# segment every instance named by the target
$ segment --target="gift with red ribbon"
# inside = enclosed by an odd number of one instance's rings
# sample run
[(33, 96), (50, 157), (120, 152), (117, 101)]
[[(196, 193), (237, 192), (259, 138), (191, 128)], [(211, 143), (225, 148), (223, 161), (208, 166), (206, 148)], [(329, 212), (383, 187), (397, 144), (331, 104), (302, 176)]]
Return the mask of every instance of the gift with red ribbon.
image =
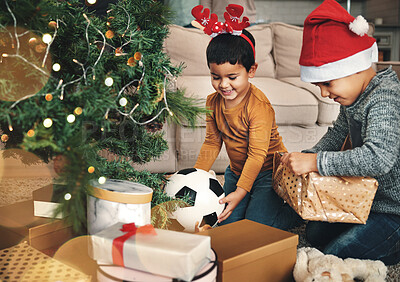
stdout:
[(210, 237), (201, 235), (160, 229), (156, 229), (151, 225), (137, 226), (133, 223), (124, 224), (118, 223), (106, 229), (91, 236), (91, 243), (89, 249), (89, 254), (100, 265), (117, 265), (126, 267), (155, 274), (188, 281), (192, 279), (197, 272), (201, 268), (210, 261), (211, 253), (211, 248)]

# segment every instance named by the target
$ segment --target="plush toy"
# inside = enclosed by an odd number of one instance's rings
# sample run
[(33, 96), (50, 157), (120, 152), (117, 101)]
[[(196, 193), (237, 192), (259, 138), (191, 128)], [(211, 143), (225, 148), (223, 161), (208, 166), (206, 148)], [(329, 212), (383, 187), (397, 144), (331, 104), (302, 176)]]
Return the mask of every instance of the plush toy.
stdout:
[(359, 279), (365, 282), (381, 282), (385, 281), (387, 270), (387, 268), (384, 263), (378, 260), (367, 260), (348, 258), (344, 260), (334, 255), (325, 255), (317, 249), (308, 247), (298, 248), (297, 256), (297, 260), (294, 268), (293, 275), (297, 282), (307, 282), (311, 281), (318, 282), (326, 281), (335, 282), (340, 281), (347, 282), (354, 281), (355, 278)]

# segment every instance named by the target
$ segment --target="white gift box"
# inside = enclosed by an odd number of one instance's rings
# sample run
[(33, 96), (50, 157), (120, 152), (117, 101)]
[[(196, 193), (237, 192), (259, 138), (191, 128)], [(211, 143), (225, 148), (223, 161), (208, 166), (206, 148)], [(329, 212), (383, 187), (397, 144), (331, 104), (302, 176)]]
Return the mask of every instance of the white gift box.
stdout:
[[(130, 268), (155, 274), (190, 281), (200, 269), (210, 262), (211, 258), (211, 246), (210, 237), (201, 235), (160, 229), (155, 229), (157, 235), (137, 233), (124, 242), (122, 258), (124, 266)], [(126, 234), (120, 230), (124, 224), (118, 223), (96, 234), (91, 236), (91, 244), (89, 248), (89, 254), (100, 265), (114, 264), (112, 252), (114, 239), (122, 236)]]
[(145, 185), (139, 183), (128, 181), (111, 179), (102, 184), (95, 181), (91, 185), (92, 190), (87, 201), (87, 214), (88, 234), (94, 234), (110, 226), (119, 222), (125, 223), (134, 222), (138, 225), (145, 225), (151, 223), (151, 202), (153, 190)]

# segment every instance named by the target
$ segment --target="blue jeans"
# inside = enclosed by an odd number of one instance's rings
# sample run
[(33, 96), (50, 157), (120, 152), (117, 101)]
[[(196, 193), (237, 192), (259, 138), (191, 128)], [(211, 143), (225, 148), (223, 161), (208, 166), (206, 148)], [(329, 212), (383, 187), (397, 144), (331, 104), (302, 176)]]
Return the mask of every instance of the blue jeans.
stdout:
[[(281, 199), (275, 192), (272, 187), (272, 170), (267, 170), (269, 171), (260, 172), (255, 181), (251, 190), (242, 200), (227, 219), (219, 224), (222, 225), (245, 219), (247, 219), (284, 230), (287, 230), (296, 226), (300, 225), (303, 221), (292, 208)], [(225, 180), (223, 188), (226, 195), (236, 190), (236, 186), (240, 176), (237, 175), (231, 171), (230, 166), (228, 166), (225, 172)]]
[(351, 258), (365, 259), (380, 260), (389, 265), (400, 262), (400, 216), (395, 215), (371, 212), (366, 224), (331, 223), (323, 222), (308, 222), (306, 229), (306, 233), (307, 239), (313, 246), (318, 248), (326, 254), (332, 254), (342, 258), (353, 257)]

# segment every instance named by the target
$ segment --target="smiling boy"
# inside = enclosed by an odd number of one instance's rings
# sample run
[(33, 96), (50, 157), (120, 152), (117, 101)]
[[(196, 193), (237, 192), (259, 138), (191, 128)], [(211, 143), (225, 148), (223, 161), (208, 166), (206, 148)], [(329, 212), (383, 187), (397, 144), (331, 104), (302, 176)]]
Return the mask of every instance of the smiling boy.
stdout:
[(223, 33), (217, 35), (210, 42), (206, 50), (207, 60), (210, 71), (211, 83), (216, 92), (207, 97), (206, 106), (210, 111), (206, 118), (206, 136), (198, 157), (195, 167), (208, 171), (214, 162), (224, 144), (229, 157), (230, 163), (225, 172), (224, 185), (225, 197), (219, 202), (227, 206), (218, 218), (220, 224), (225, 224), (243, 219), (248, 219), (278, 228), (287, 229), (295, 225), (300, 219), (294, 211), (277, 196), (272, 187), (272, 178), (273, 156), (274, 152), (286, 152), (275, 121), (275, 113), (269, 101), (263, 92), (249, 82), (250, 78), (254, 77), (258, 66), (255, 60), (255, 42), (253, 37), (247, 30), (242, 30), (239, 34)]

